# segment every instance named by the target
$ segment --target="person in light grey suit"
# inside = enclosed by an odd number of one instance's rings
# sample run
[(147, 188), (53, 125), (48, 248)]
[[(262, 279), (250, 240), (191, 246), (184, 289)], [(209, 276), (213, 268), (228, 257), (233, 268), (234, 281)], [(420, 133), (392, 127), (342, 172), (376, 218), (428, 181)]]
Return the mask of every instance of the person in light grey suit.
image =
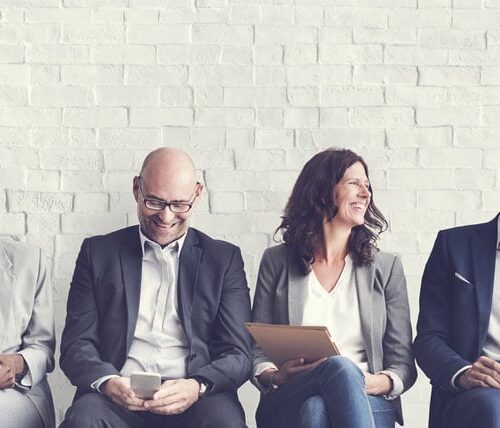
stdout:
[(55, 423), (54, 410), (51, 392), (45, 375), (54, 369), (54, 354), (55, 340), (51, 286), (46, 269), (45, 261), (40, 249), (2, 237), (0, 241), (0, 426), (22, 428), (54, 427)]
[(253, 381), (262, 393), (256, 416), (258, 427), (334, 427), (383, 428), (394, 427), (396, 421), (403, 425), (400, 397), (416, 381), (416, 371), (411, 348), (411, 327), (405, 277), (399, 257), (378, 251), (374, 243), (378, 235), (388, 224), (373, 202), (372, 189), (368, 180), (368, 168), (362, 158), (349, 150), (329, 149), (316, 155), (305, 165), (295, 185), (278, 229), (282, 231), (284, 244), (267, 249), (262, 257), (252, 312), (253, 322), (298, 325), (327, 325), (342, 355), (307, 363), (302, 359), (288, 361), (277, 367), (254, 345)]

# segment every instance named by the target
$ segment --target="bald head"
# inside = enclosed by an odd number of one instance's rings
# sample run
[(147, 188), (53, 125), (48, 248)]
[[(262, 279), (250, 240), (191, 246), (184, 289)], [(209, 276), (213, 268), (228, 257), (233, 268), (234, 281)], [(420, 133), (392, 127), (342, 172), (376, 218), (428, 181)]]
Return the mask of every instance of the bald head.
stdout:
[[(183, 235), (189, 226), (189, 220), (204, 187), (196, 181), (196, 171), (192, 159), (185, 153), (177, 149), (169, 148), (160, 148), (148, 154), (143, 163), (139, 177), (134, 177), (133, 188), (134, 196), (138, 204), (138, 216), (142, 231), (151, 239), (161, 245), (165, 245)], [(170, 203), (189, 204), (190, 208), (186, 211), (175, 212), (168, 206), (161, 210), (157, 210), (146, 205), (145, 199), (157, 200)]]
[(167, 170), (171, 173), (181, 173), (187, 176), (191, 176), (195, 183), (196, 181), (196, 172), (194, 164), (191, 158), (185, 152), (173, 148), (163, 147), (150, 152), (145, 158), (141, 168), (140, 175), (142, 176), (156, 170)]

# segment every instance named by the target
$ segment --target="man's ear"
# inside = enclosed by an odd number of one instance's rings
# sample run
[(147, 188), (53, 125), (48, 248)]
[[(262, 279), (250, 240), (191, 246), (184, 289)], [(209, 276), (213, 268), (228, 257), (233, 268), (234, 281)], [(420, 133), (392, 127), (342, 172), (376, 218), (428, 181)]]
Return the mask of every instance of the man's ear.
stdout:
[(139, 177), (137, 176), (136, 175), (133, 179), (133, 191), (134, 197), (136, 202), (138, 202), (139, 192)]
[(199, 197), (200, 197), (203, 191), (204, 187), (204, 185), (200, 182), (196, 183), (198, 184), (197, 193), (196, 193), (198, 198)]

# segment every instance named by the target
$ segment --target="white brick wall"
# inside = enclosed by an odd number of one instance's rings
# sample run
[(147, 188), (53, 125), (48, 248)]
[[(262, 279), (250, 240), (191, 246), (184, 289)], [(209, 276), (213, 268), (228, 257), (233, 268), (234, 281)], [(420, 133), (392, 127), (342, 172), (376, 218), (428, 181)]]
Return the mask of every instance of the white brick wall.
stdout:
[[(386, 250), (402, 253), (408, 279), (412, 316), (416, 320), (421, 271), (438, 229), (490, 219), (500, 208), (500, 0), (0, 0), (0, 232), (42, 246), (51, 258), (58, 335), (62, 328), (68, 286), (82, 237), (109, 231), (136, 222), (130, 181), (148, 151), (163, 144), (183, 148), (193, 156), (207, 189), (195, 223), (207, 232), (241, 245), (252, 290), (261, 253), (272, 241), (273, 232), (298, 171), (312, 154), (329, 146), (351, 147), (366, 158), (371, 168), (376, 200), (392, 224), (380, 244)], [(408, 428), (425, 427), (429, 396), (428, 382), (422, 376), (404, 400)], [(74, 391), (58, 369), (51, 376), (59, 421)], [(246, 384), (241, 393), (251, 427), (257, 396), (256, 391)]]

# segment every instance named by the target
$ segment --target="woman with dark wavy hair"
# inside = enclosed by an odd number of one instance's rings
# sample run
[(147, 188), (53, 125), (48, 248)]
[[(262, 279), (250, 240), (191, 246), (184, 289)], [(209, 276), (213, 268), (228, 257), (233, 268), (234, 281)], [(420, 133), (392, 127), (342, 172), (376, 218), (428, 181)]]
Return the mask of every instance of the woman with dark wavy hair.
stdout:
[(400, 258), (377, 250), (376, 239), (387, 226), (387, 222), (373, 202), (373, 191), (369, 181), (367, 165), (360, 156), (347, 149), (328, 149), (316, 155), (307, 162), (296, 181), (277, 232), (282, 232), (283, 244), (268, 249), (264, 252), (259, 271), (252, 314), (253, 322), (298, 325), (326, 325), (342, 355), (305, 363), (303, 358), (288, 361), (277, 367), (256, 346), (254, 350), (253, 381), (262, 393), (256, 417), (258, 428), (322, 427), (348, 428), (393, 428), (396, 422), (403, 423), (399, 395), (415, 383), (416, 373), (411, 347), (411, 328), (405, 277)]

